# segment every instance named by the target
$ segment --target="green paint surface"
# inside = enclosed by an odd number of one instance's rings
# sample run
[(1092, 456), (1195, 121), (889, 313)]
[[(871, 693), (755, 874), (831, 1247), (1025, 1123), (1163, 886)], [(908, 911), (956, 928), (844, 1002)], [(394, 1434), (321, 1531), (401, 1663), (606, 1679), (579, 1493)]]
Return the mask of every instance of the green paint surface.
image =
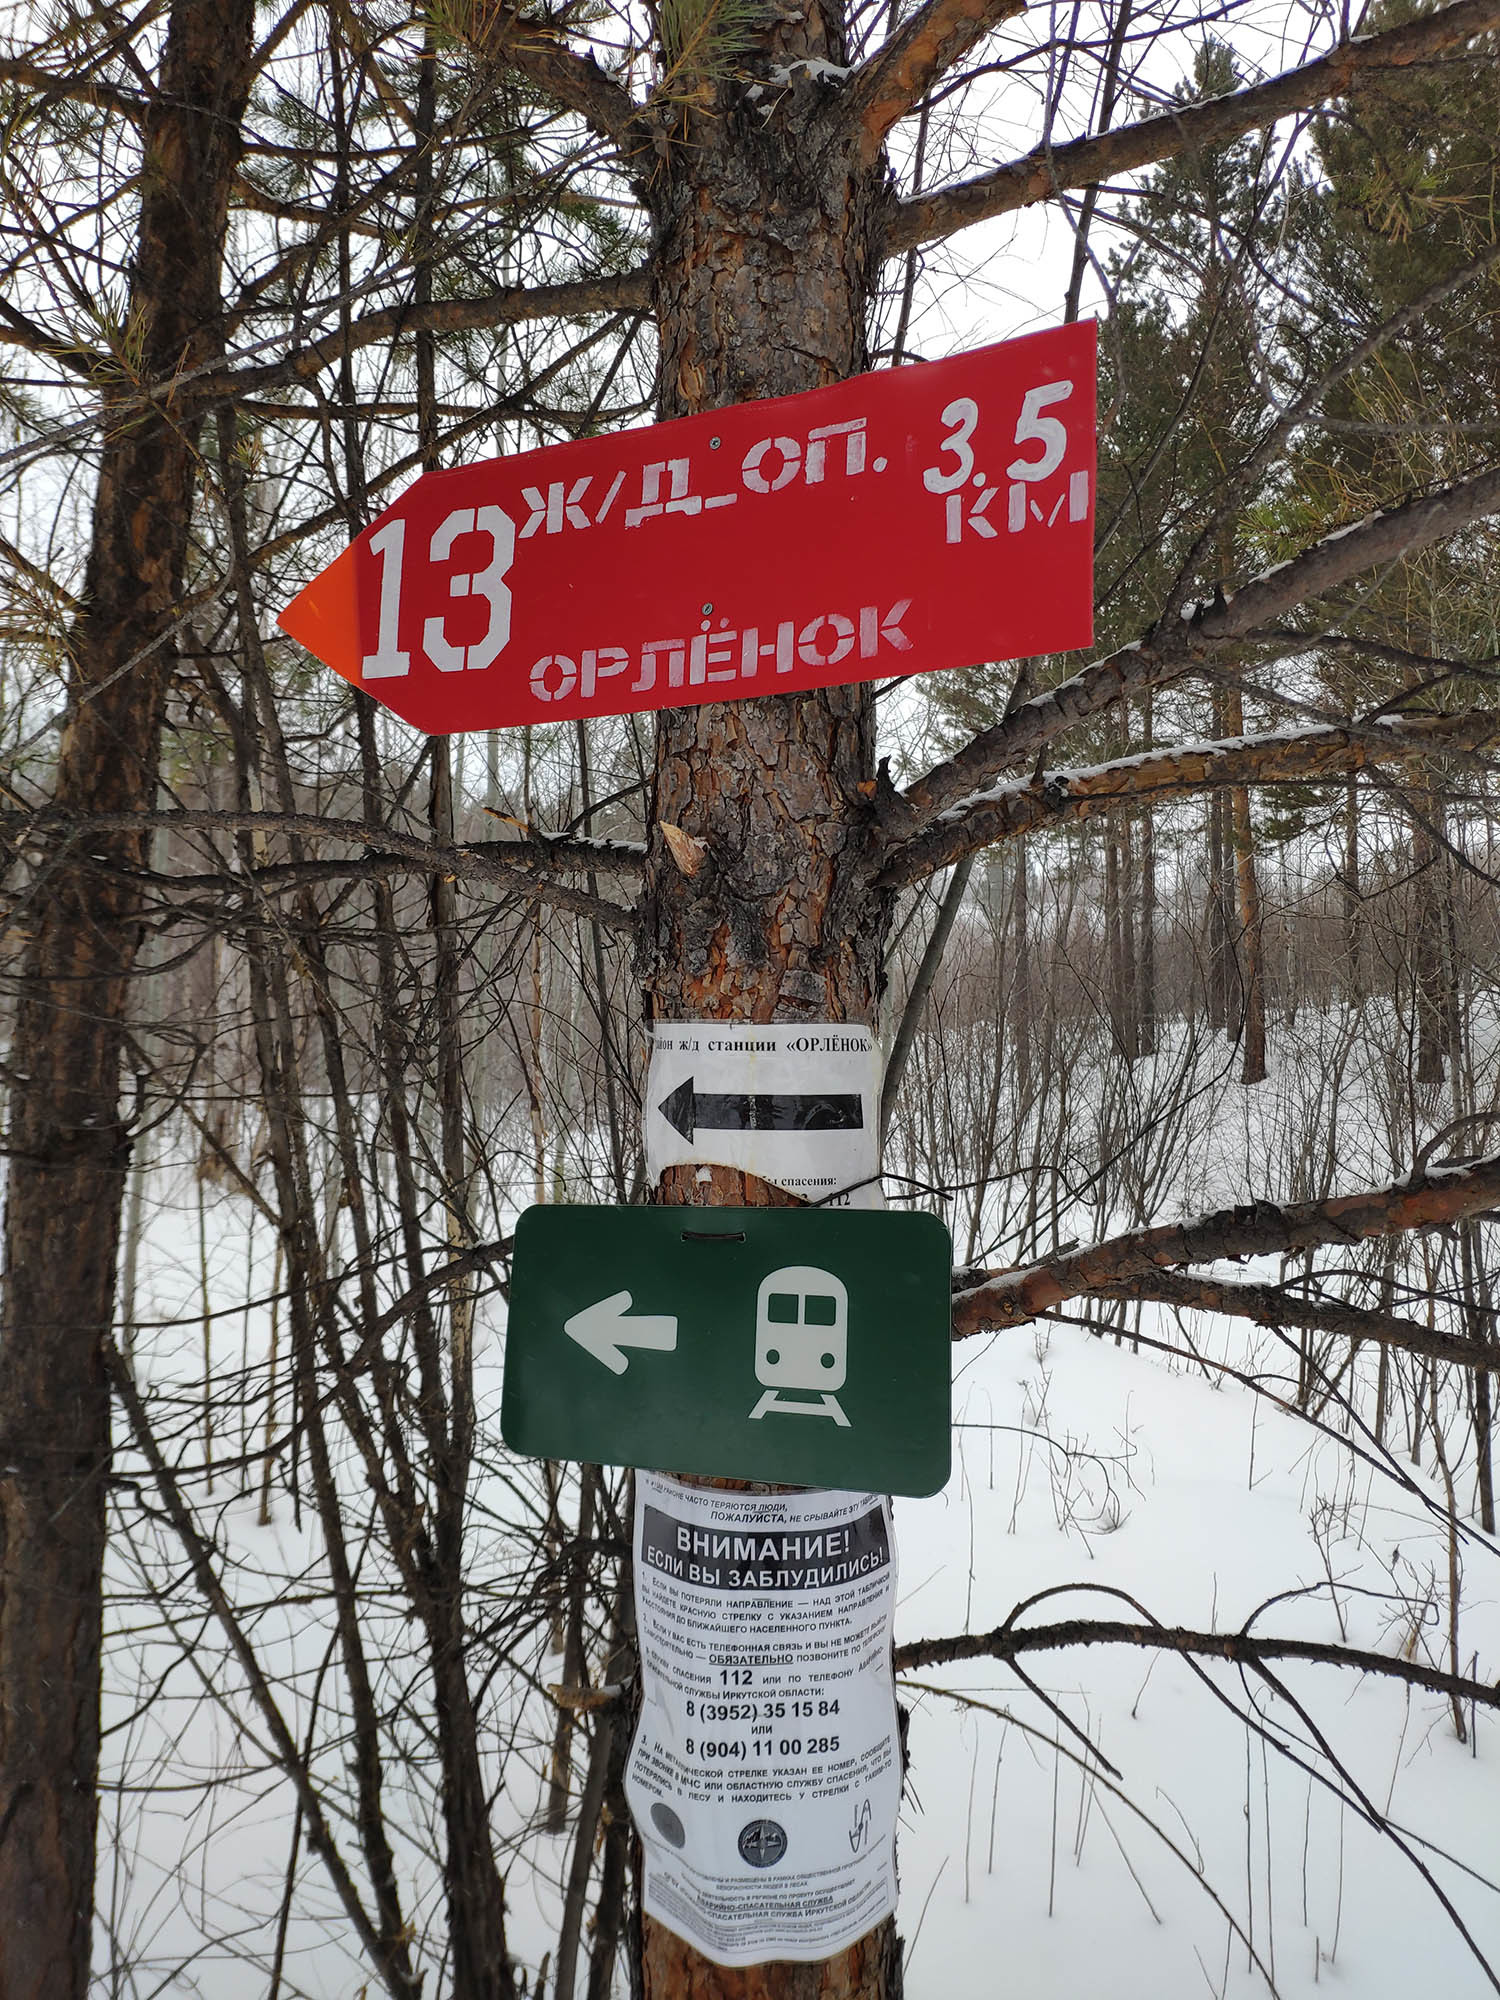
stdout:
[(945, 1484), (950, 1468), (951, 1395), (950, 1238), (932, 1216), (877, 1211), (659, 1208), (558, 1205), (527, 1209), (515, 1232), (501, 1430), (511, 1448), (532, 1455), (803, 1485), (926, 1496)]

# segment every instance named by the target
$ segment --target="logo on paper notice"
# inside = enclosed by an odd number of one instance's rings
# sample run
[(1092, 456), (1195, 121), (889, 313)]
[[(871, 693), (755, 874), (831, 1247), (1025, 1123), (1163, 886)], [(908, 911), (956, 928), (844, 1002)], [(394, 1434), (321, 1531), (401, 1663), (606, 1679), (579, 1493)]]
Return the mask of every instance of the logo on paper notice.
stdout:
[(702, 1021), (659, 1025), (654, 1028), (644, 1121), (647, 1170), (653, 1182), (671, 1165), (710, 1164), (742, 1169), (815, 1203), (833, 1207), (882, 1208), (879, 1178), (879, 1107), (882, 1065), (872, 1032), (858, 1023), (759, 1024)]
[(744, 1827), (738, 1837), (738, 1849), (742, 1858), (752, 1867), (765, 1868), (773, 1866), (783, 1858), (787, 1850), (787, 1836), (784, 1828), (772, 1819), (754, 1819)]

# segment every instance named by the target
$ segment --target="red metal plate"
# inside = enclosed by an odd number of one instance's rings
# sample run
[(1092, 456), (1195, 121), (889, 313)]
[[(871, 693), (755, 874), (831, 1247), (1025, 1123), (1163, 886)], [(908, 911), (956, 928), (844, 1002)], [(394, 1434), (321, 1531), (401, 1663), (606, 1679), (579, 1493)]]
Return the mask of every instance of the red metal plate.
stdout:
[(1083, 647), (1091, 642), (1095, 418), (1095, 328), (1086, 321), (929, 364), (871, 373), (831, 387), (423, 476), (298, 596), (278, 622), (308, 650), (420, 729), (441, 734), (735, 699)]

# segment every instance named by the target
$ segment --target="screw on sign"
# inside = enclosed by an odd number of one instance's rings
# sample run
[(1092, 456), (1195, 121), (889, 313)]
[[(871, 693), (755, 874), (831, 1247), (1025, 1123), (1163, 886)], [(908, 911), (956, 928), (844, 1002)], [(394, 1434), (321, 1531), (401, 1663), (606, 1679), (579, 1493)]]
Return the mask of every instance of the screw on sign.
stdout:
[(1092, 635), (1092, 524), (1095, 451), (1095, 329), (1087, 321), (934, 363), (868, 374), (831, 387), (423, 476), (283, 611), (281, 626), (316, 656), (420, 728), (436, 733), (641, 711), (948, 668), (1088, 645)]

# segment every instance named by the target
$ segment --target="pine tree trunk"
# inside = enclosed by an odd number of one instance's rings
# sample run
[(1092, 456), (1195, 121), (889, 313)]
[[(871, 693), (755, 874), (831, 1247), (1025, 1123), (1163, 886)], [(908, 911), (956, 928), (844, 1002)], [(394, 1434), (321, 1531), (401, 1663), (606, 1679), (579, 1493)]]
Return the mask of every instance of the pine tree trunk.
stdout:
[[(1140, 1053), (1140, 962), (1138, 950), (1138, 907), (1140, 890), (1132, 819), (1127, 813), (1110, 814), (1117, 859), (1117, 897), (1119, 932), (1119, 980), (1115, 1002), (1121, 1051), (1127, 1062), (1134, 1062)], [(1118, 754), (1123, 757), (1131, 752), (1128, 703), (1122, 707), (1118, 733)]]
[(1248, 791), (1238, 787), (1230, 794), (1241, 936), (1240, 956), (1243, 969), (1243, 1045), (1241, 1081), (1248, 1085), (1262, 1082), (1268, 1074), (1263, 936), (1260, 895), (1253, 848), (1253, 835)]
[(1439, 1085), (1444, 1079), (1444, 1058), (1448, 1053), (1448, 1011), (1444, 978), (1443, 869), (1440, 849), (1428, 822), (1434, 802), (1429, 794), (1420, 794), (1413, 829), (1414, 892), (1416, 897), (1415, 936), (1413, 946), (1413, 978), (1417, 1025), (1416, 1082), (1425, 1085)]
[[(1241, 1080), (1248, 1085), (1261, 1082), (1267, 1077), (1265, 980), (1260, 891), (1256, 866), (1249, 791), (1238, 786), (1230, 792), (1230, 825), (1234, 856), (1239, 923), (1238, 959), (1242, 969), (1243, 1041)], [(1226, 691), (1224, 706), (1227, 734), (1238, 737), (1244, 734), (1243, 704), (1238, 684), (1233, 682)]]
[(1140, 887), (1137, 865), (1137, 852), (1131, 818), (1121, 815), (1118, 829), (1121, 870), (1121, 940), (1124, 977), (1121, 995), (1123, 1036), (1126, 1058), (1132, 1062), (1141, 1054), (1140, 1031), (1140, 967), (1138, 922)]
[(1473, 1422), (1476, 1456), (1476, 1478), (1481, 1527), (1492, 1536), (1496, 1531), (1496, 1517), (1493, 1466), (1493, 1413), (1489, 1371), (1480, 1369), (1475, 1371), (1473, 1379), (1474, 1405)]
[(1127, 1060), (1135, 1053), (1129, 1038), (1128, 973), (1120, 863), (1121, 832), (1116, 814), (1107, 814), (1104, 830), (1105, 855), (1104, 898), (1108, 1013), (1115, 1052)]
[[(1011, 1029), (1016, 1078), (1014, 1124), (1017, 1132), (1024, 1131), (1030, 1120), (1034, 1094), (1033, 1044), (1036, 1001), (1031, 937), (1030, 866), (1027, 842), (1024, 834), (1013, 845), (1014, 882)], [(1007, 714), (1013, 713), (1032, 693), (1031, 661), (1022, 661), (1007, 707)], [(1003, 1072), (1004, 1038), (1002, 1033), (997, 1051), (996, 1102)], [(984, 1141), (994, 1154), (993, 1116)]]
[[(1138, 1054), (1138, 967), (1135, 933), (1135, 904), (1136, 896), (1130, 823), (1123, 813), (1111, 812), (1105, 817), (1105, 917), (1108, 952), (1108, 1009), (1115, 1049), (1126, 1062), (1133, 1062)], [(1128, 755), (1130, 749), (1128, 712), (1121, 712), (1116, 742), (1117, 755)]]
[(1214, 792), (1209, 799), (1207, 835), (1208, 895), (1206, 918), (1206, 1015), (1213, 1032), (1225, 1032), (1232, 1027), (1234, 978), (1232, 952), (1232, 935), (1227, 910), (1226, 839), (1227, 805), (1222, 793)]
[[(146, 863), (146, 836), (90, 833), (82, 851), (59, 833), (41, 865), (14, 1032), (0, 1386), (0, 1991), (10, 2000), (62, 2000), (87, 1990), (92, 1921), (105, 1501), (111, 1446), (105, 1351), (113, 1319), (120, 1215), (131, 1150), (118, 1096), (126, 1002), (141, 929), (129, 873)], [(119, 408), (132, 383), (104, 389), (103, 439), (82, 610), (70, 636), (68, 710), (60, 745), (53, 801), (67, 813), (143, 812), (152, 807), (194, 486), (196, 415), (186, 392), (146, 410)], [(229, 193), (250, 77), (251, 0), (175, 0), (168, 23), (160, 79), (144, 125), (139, 235), (130, 294), (131, 325), (139, 329), (138, 381), (160, 381), (209, 358), (219, 349), (219, 273)]]
[(1363, 1001), (1361, 852), (1360, 848), (1357, 787), (1355, 778), (1351, 775), (1346, 783), (1344, 810), (1344, 859), (1341, 884), (1342, 918), (1342, 984), (1347, 1005), (1357, 1006)]
[[(1014, 844), (1015, 885), (1013, 915), (1014, 958), (1012, 980), (1012, 1041), (1016, 1075), (1016, 1125), (1021, 1130), (1029, 1123), (1034, 1097), (1033, 1046), (1035, 1002), (1032, 961), (1029, 860), (1025, 836)], [(997, 1059), (997, 1069), (1003, 1065), (1003, 1044)]]
[[(874, 1024), (888, 909), (869, 887), (865, 864), (875, 737), (870, 689), (857, 686), (661, 713), (657, 724), (643, 959), (646, 1019), (841, 1020)], [(660, 241), (661, 418), (832, 384), (865, 367), (865, 314), (877, 269), (885, 167), (865, 163), (823, 116), (824, 87), (810, 80), (790, 86), (773, 120), (743, 101), (684, 111), (650, 191)], [(900, 1990), (899, 1952), (892, 1919), (824, 1964), (720, 1968), (648, 1917), (643, 1924), (643, 1993), (651, 2000), (896, 2000)], [(811, 10), (767, 30), (773, 59), (845, 61), (841, 29), (832, 11)], [(657, 1199), (704, 1204), (776, 1202), (777, 1192), (751, 1177), (718, 1168), (701, 1184), (692, 1168), (666, 1175)], [(677, 870), (659, 829), (668, 821), (705, 844), (708, 859), (692, 877)]]
[[(1148, 804), (1140, 821), (1140, 895), (1138, 984), (1138, 1045), (1141, 1055), (1154, 1054), (1157, 1044), (1157, 977), (1156, 948), (1157, 885), (1154, 813)], [(1149, 688), (1142, 699), (1142, 748), (1154, 748), (1154, 704)]]

